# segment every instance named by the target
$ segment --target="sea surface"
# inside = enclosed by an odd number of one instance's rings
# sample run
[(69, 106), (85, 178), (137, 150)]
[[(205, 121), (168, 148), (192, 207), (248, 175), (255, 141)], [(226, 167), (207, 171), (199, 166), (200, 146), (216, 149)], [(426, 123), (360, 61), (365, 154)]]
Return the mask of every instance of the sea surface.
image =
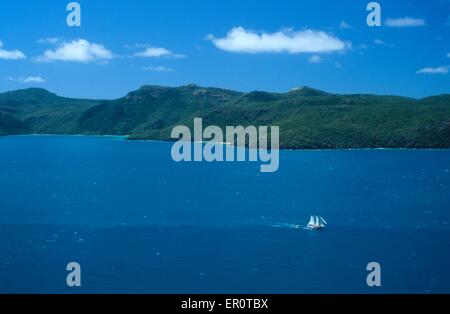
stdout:
[[(279, 172), (262, 174), (258, 162), (174, 162), (171, 157), (171, 142), (128, 141), (118, 137), (56, 136), (0, 136), (0, 293), (345, 293), (450, 293), (450, 150), (359, 150), (281, 151)], [(68, 287), (66, 266), (70, 261), (81, 264), (81, 287)], [(368, 287), (366, 265), (375, 261), (381, 265), (381, 287)], [(303, 230), (310, 216), (316, 214), (324, 217), (329, 226), (321, 231)]]

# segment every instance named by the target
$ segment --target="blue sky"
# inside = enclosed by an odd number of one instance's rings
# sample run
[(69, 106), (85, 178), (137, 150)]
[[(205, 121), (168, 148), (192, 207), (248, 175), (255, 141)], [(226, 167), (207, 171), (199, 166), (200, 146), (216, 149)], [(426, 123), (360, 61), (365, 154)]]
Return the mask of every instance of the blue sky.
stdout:
[(200, 85), (227, 88), (243, 91), (262, 90), (279, 92), (306, 85), (332, 92), (391, 94), (419, 97), (450, 92), (450, 0), (419, 1), (415, 0), (377, 1), (381, 4), (382, 27), (368, 27), (366, 6), (369, 1), (347, 0), (275, 1), (237, 0), (217, 1), (193, 0), (149, 1), (81, 0), (82, 27), (68, 27), (66, 21), (68, 0), (3, 0), (0, 5), (0, 91), (31, 87), (41, 87), (64, 96), (92, 98), (117, 98), (145, 84), (176, 86), (192, 83)]

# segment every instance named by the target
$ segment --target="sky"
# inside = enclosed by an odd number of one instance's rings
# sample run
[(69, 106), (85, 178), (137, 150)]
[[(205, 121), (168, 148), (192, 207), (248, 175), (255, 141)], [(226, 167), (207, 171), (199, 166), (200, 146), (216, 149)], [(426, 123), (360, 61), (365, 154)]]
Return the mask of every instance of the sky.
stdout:
[(121, 97), (143, 85), (179, 86), (193, 83), (201, 86), (226, 88), (245, 92), (256, 90), (275, 92), (285, 92), (297, 87), (306, 86), (337, 93), (359, 93), (392, 94), (418, 98), (450, 92), (450, 0), (392, 0), (378, 1), (381, 8), (381, 26), (369, 27), (367, 23), (367, 4), (371, 1), (349, 0), (332, 1), (328, 0), (238, 0), (216, 1), (194, 0), (128, 0), (79, 0), (81, 11), (81, 27), (68, 27), (67, 20), (69, 0), (2, 0), (0, 6), (0, 92), (31, 87), (40, 87), (66, 97), (109, 99)]

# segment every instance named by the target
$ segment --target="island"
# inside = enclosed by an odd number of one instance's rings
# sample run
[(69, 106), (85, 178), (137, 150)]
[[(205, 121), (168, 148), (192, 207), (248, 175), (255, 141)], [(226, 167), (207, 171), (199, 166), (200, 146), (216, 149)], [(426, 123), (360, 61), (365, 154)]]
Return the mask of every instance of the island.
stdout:
[(192, 126), (195, 117), (202, 117), (204, 125), (215, 125), (222, 127), (239, 125), (270, 126), (280, 126), (280, 147), (290, 149), (406, 148), (450, 148), (450, 93), (420, 99), (389, 95), (353, 94), (346, 95), (329, 93), (309, 87), (296, 88), (284, 93), (277, 93), (261, 91), (241, 92), (218, 88), (208, 88), (190, 84), (185, 86), (171, 87), (146, 85), (119, 99), (109, 100), (74, 99), (59, 96), (44, 89), (32, 88), (0, 93), (0, 135), (43, 134), (126, 135), (128, 140), (156, 140), (171, 141), (171, 130), (178, 125)]

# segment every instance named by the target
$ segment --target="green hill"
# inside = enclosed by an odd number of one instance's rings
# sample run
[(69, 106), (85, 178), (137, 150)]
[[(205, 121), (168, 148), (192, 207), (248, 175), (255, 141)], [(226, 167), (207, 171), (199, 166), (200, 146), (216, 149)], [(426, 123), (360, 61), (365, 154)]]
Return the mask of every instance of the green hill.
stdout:
[[(37, 134), (41, 133), (68, 134), (74, 133), (79, 130), (79, 118), (84, 111), (100, 103), (100, 101), (92, 100), (75, 99), (60, 97), (44, 89), (34, 88), (18, 90), (0, 94), (0, 113), (8, 114), (20, 122), (20, 127), (12, 128), (4, 132), (7, 134), (35, 133)], [(0, 130), (3, 130), (3, 124), (0, 120)]]
[(172, 128), (177, 125), (186, 125), (192, 127), (194, 117), (202, 117), (205, 125), (217, 125), (223, 127), (230, 125), (280, 125), (280, 145), (285, 148), (450, 148), (450, 94), (417, 99), (394, 96), (385, 96), (358, 94), (354, 95), (331, 94), (308, 87), (297, 88), (285, 93), (271, 93), (260, 91), (245, 93), (216, 88), (206, 88), (195, 85), (177, 87), (144, 86), (120, 99), (112, 100), (85, 100), (60, 97), (42, 89), (27, 89), (0, 94), (0, 135), (32, 133), (71, 134), (101, 134), (130, 135), (129, 139), (146, 139), (169, 140)]

